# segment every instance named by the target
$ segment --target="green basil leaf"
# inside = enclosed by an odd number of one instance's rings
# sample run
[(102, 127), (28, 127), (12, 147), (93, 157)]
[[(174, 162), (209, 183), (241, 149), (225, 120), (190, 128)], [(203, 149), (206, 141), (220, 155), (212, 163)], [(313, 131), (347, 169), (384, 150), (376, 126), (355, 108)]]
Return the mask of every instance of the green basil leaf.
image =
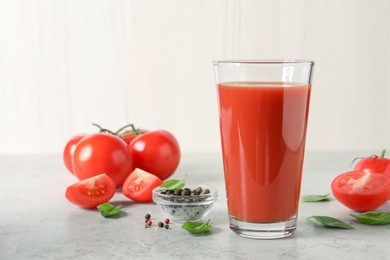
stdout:
[(368, 212), (356, 214), (349, 214), (354, 217), (355, 217), (358, 222), (363, 224), (372, 225), (381, 225), (390, 224), (390, 212), (382, 212), (370, 211)]
[(332, 217), (324, 216), (312, 216), (307, 218), (308, 220), (310, 219), (314, 219), (323, 225), (327, 227), (345, 229), (352, 229), (354, 228), (350, 225), (342, 221)]
[(121, 206), (119, 206), (115, 207), (115, 206), (109, 203), (105, 203), (101, 204), (97, 207), (102, 216), (107, 218), (117, 216), (121, 211)]
[(197, 234), (210, 232), (212, 228), (212, 223), (210, 219), (206, 222), (190, 222), (188, 221), (183, 223), (182, 228), (193, 234)]
[(184, 187), (185, 185), (185, 180), (187, 176), (185, 176), (182, 180), (172, 179), (168, 180), (164, 182), (160, 185), (160, 188), (167, 190), (172, 190), (170, 191), (178, 190)]
[(330, 199), (331, 194), (329, 192), (328, 194), (322, 195), (307, 195), (302, 197), (302, 201), (305, 202), (318, 202), (329, 201)]

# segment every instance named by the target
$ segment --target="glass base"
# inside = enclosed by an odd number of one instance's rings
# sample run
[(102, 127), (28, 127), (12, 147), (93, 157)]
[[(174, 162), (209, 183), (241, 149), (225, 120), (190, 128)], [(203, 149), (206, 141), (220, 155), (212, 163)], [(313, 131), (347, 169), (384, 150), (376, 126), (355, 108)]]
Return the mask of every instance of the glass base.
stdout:
[(295, 216), (284, 222), (268, 223), (261, 223), (247, 222), (241, 221), (237, 219), (230, 215), (230, 229), (240, 236), (248, 238), (257, 239), (275, 239), (287, 237), (291, 235), (296, 229), (297, 217)]

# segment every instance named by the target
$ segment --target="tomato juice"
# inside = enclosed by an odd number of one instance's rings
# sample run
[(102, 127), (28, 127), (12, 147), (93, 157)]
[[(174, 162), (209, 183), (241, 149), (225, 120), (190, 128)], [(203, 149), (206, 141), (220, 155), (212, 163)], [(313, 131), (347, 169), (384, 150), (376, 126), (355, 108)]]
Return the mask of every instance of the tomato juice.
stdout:
[(220, 125), (226, 188), (229, 214), (240, 221), (269, 223), (286, 221), (296, 216), (298, 209), (301, 179), (303, 164), (310, 94), (311, 86), (306, 83), (278, 82), (229, 82), (218, 84)]

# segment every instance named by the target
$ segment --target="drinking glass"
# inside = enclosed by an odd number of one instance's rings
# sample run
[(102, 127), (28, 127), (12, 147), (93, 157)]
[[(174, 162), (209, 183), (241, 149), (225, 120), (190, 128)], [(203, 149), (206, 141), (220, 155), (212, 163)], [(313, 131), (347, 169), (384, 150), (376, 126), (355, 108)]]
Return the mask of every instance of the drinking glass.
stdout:
[(230, 228), (240, 236), (259, 239), (281, 238), (291, 235), (296, 229), (304, 155), (312, 77), (314, 62), (310, 61), (284, 60), (235, 60), (231, 61), (214, 61), (219, 107), (220, 129), (225, 182)]

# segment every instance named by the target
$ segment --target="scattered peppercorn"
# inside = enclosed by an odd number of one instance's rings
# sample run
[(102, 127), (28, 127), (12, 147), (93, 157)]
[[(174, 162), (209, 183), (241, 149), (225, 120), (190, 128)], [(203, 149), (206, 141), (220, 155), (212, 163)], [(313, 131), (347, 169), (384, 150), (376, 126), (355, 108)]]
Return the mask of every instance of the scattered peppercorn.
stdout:
[(158, 226), (162, 228), (164, 227), (164, 223), (162, 222), (158, 222)]
[(169, 229), (169, 225), (167, 223), (165, 226), (165, 229)]
[(167, 217), (164, 221), (165, 224), (169, 224), (170, 223), (170, 219), (168, 218)]
[(148, 220), (152, 217), (151, 216), (150, 214), (146, 214), (145, 217), (146, 220)]
[(150, 220), (148, 220), (146, 224), (150, 227), (151, 225), (152, 227), (153, 222)]

